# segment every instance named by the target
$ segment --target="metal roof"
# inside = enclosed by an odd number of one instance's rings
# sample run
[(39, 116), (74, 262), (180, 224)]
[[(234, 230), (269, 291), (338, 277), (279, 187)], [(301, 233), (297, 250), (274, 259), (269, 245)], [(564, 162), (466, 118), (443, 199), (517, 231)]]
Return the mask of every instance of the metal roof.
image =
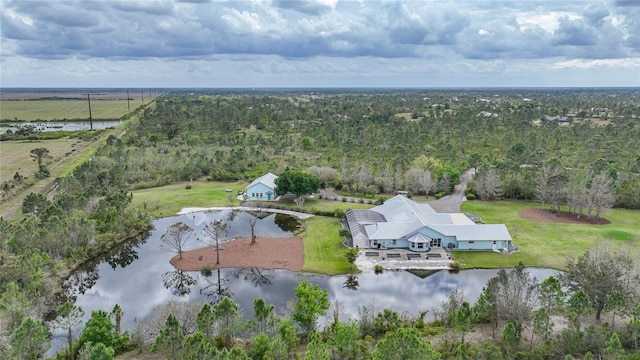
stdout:
[(455, 236), (458, 241), (491, 240), (512, 240), (510, 235), (505, 225), (503, 224), (487, 224), (479, 225), (475, 224), (473, 225), (436, 225), (430, 226), (435, 230), (443, 234), (450, 236)]
[(388, 200), (383, 204), (368, 210), (351, 210), (347, 212), (347, 218), (353, 238), (362, 241), (371, 240), (398, 239), (417, 236), (416, 232), (426, 227), (445, 236), (455, 236), (458, 241), (491, 240), (512, 240), (505, 224), (476, 224), (462, 213), (437, 213), (427, 204), (419, 204), (401, 195), (398, 195)]
[(257, 184), (261, 183), (268, 187), (272, 189), (275, 189), (275, 185), (276, 186), (274, 181), (278, 178), (278, 176), (273, 174), (269, 172), (269, 173), (266, 174), (256, 179), (244, 189), (247, 189)]

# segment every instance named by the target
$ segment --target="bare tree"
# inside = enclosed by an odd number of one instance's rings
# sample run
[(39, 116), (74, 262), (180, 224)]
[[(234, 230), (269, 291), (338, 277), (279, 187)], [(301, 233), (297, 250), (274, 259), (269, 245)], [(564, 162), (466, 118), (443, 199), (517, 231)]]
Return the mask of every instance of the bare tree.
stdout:
[[(251, 235), (251, 245), (256, 244), (257, 240), (256, 232), (255, 230), (257, 222), (266, 212), (264, 205), (260, 202), (257, 202), (251, 207), (250, 211), (243, 212), (240, 218), (248, 223), (250, 227)], [(297, 204), (298, 197), (294, 200)], [(297, 205), (300, 207), (303, 205)]]
[(172, 314), (178, 319), (181, 326), (182, 333), (186, 336), (192, 334), (197, 328), (196, 318), (203, 305), (199, 302), (187, 302), (172, 300), (167, 303), (154, 307), (152, 316), (136, 323), (134, 332), (140, 341), (146, 344), (151, 344), (162, 329), (164, 329), (167, 317)]
[(222, 237), (228, 233), (227, 228), (227, 224), (220, 219), (216, 219), (206, 225), (203, 230), (205, 234), (210, 239), (215, 241), (216, 260), (216, 264), (220, 264), (219, 249), (219, 243)]
[(475, 188), (480, 198), (484, 200), (494, 200), (498, 198), (503, 194), (503, 190), (502, 186), (500, 182), (501, 178), (498, 170), (492, 167), (487, 169), (484, 169), (477, 174), (474, 181)]
[(416, 166), (414, 166), (405, 173), (405, 176), (407, 185), (407, 189), (413, 193), (423, 193), (427, 196), (433, 189), (434, 183), (431, 172), (427, 170), (422, 169)]
[(420, 178), (421, 188), (424, 193), (428, 196), (428, 195), (433, 189), (435, 184), (432, 175), (431, 171), (425, 169), (422, 173)]
[(179, 222), (172, 225), (168, 228), (166, 233), (161, 236), (161, 243), (160, 247), (163, 251), (176, 252), (179, 254), (179, 258), (182, 259), (182, 254), (184, 246), (193, 235), (194, 233), (192, 228), (182, 222)]
[(340, 180), (340, 175), (338, 171), (330, 167), (322, 166), (323, 167), (313, 166), (309, 168), (308, 167), (307, 172), (316, 176), (319, 178), (323, 188), (336, 185)]
[(550, 202), (551, 194), (550, 179), (552, 176), (552, 167), (547, 164), (543, 164), (540, 169), (538, 173), (536, 184), (536, 197), (541, 203), (541, 209), (544, 209), (545, 203)]
[(497, 276), (489, 280), (488, 287), (495, 311), (499, 319), (507, 322), (512, 321), (515, 327), (517, 340), (521, 338), (523, 328), (529, 324), (532, 319), (534, 311), (538, 306), (539, 298), (539, 286), (535, 277), (531, 277), (522, 264), (521, 262), (515, 269), (509, 272), (503, 269), (499, 271)]
[(610, 208), (615, 202), (615, 195), (613, 192), (613, 181), (609, 175), (604, 171), (602, 171), (592, 179), (591, 186), (586, 189), (586, 199), (588, 199), (588, 216), (590, 217), (594, 209), (596, 218), (599, 218), (601, 211), (604, 209)]
[(416, 167), (412, 167), (412, 168), (408, 170), (405, 174), (406, 186), (407, 190), (417, 195), (421, 189), (420, 175), (422, 170)]
[(381, 188), (384, 193), (392, 193), (395, 189), (394, 173), (391, 165), (387, 164), (383, 169), (379, 171), (376, 177), (376, 184)]

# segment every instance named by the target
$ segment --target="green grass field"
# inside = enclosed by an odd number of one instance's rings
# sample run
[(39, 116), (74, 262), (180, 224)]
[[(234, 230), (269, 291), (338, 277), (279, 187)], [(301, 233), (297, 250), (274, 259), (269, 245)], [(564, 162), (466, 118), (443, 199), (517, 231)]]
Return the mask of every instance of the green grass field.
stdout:
[(606, 225), (576, 224), (536, 222), (521, 218), (519, 214), (521, 210), (529, 208), (537, 208), (540, 204), (508, 201), (492, 202), (480, 202), (472, 201), (463, 203), (462, 210), (482, 216), (485, 223), (504, 223), (510, 231), (514, 245), (521, 250), (508, 256), (491, 252), (454, 252), (454, 259), (460, 262), (463, 268), (482, 268), (513, 267), (521, 261), (527, 266), (560, 269), (565, 268), (567, 257), (576, 257), (593, 247), (597, 241), (610, 241), (614, 244), (621, 244), (629, 241), (637, 245), (636, 251), (640, 252), (640, 211), (614, 209), (607, 212), (601, 216), (612, 222)]
[[(195, 181), (193, 182), (182, 182), (159, 187), (132, 191), (133, 195), (132, 205), (136, 207), (143, 207), (157, 217), (165, 217), (174, 215), (184, 208), (189, 207), (207, 207), (230, 206), (238, 206), (241, 202), (236, 199), (238, 190), (242, 190), (249, 184), (242, 182), (235, 183), (225, 182), (217, 182)], [(226, 189), (232, 189), (231, 193), (227, 192)], [(187, 185), (191, 185), (191, 189), (187, 189)], [(231, 194), (231, 201), (228, 197)]]
[[(77, 119), (88, 119), (89, 115), (88, 104), (86, 100), (31, 100), (27, 101), (0, 101), (1, 116), (0, 120), (23, 121)], [(93, 119), (118, 119), (127, 114), (128, 112), (127, 100), (91, 100), (91, 111)], [(132, 110), (141, 105), (140, 100), (130, 102)]]
[(352, 272), (351, 264), (346, 259), (344, 255), (347, 248), (342, 243), (342, 239), (339, 235), (340, 226), (337, 218), (320, 216), (315, 216), (305, 220), (305, 230), (299, 235), (303, 238), (304, 244), (304, 264), (303, 271), (333, 275)]

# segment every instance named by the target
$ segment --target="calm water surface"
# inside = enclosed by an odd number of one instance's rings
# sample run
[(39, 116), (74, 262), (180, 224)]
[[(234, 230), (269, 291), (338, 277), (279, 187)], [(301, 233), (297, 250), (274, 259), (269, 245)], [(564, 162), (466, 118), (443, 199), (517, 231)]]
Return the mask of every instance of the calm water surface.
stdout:
[[(276, 312), (282, 313), (289, 301), (296, 299), (294, 292), (298, 282), (308, 280), (328, 290), (332, 307), (329, 314), (337, 307), (342, 320), (358, 318), (358, 309), (362, 306), (372, 306), (375, 312), (390, 308), (400, 313), (416, 315), (421, 311), (437, 309), (455, 288), (463, 291), (467, 300), (471, 302), (475, 301), (490, 278), (496, 275), (497, 270), (467, 270), (456, 273), (445, 271), (386, 271), (381, 274), (364, 273), (353, 276), (326, 276), (296, 273), (284, 270), (236, 269), (214, 270), (211, 276), (206, 277), (198, 272), (178, 272), (168, 261), (176, 254), (160, 250), (160, 237), (170, 225), (181, 221), (192, 227), (200, 238), (205, 225), (215, 219), (223, 219), (228, 223), (229, 238), (250, 235), (250, 230), (246, 218), (252, 215), (240, 213), (235, 215), (229, 211), (212, 213), (203, 212), (154, 220), (154, 230), (123, 245), (110, 254), (89, 264), (69, 279), (67, 292), (76, 304), (84, 309), (87, 319), (93, 310), (101, 309), (109, 311), (118, 303), (124, 311), (123, 329), (133, 328), (134, 319), (143, 319), (152, 315), (153, 307), (175, 300), (204, 303), (209, 302), (214, 303), (227, 294), (236, 301), (246, 316), (252, 314), (253, 299), (261, 297), (276, 307)], [(256, 223), (256, 234), (266, 237), (292, 237), (292, 217), (271, 214)], [(554, 274), (555, 270), (543, 269), (528, 269), (539, 280)], [(192, 240), (187, 247), (198, 248), (203, 246), (203, 242)], [(63, 340), (62, 335), (57, 334), (53, 347), (59, 347)]]
[[(45, 132), (58, 131), (72, 131), (87, 130), (91, 129), (91, 123), (88, 121), (77, 121), (55, 122), (54, 121), (48, 122), (40, 122), (34, 121), (32, 122), (19, 122), (13, 123), (9, 122), (0, 124), (0, 134), (6, 133), (9, 130), (15, 131), (24, 126), (29, 125), (34, 126), (37, 131)], [(122, 123), (121, 121), (93, 121), (92, 125), (94, 130), (105, 129), (115, 127)]]

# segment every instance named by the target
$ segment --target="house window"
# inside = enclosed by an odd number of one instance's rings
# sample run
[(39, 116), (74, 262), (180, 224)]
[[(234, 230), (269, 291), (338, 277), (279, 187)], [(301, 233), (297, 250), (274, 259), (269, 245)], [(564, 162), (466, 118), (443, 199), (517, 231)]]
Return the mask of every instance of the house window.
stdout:
[(263, 196), (263, 193), (260, 193), (260, 198), (264, 197)]
[(378, 241), (376, 240), (374, 240), (373, 243), (374, 246), (377, 246), (378, 245)]
[(392, 241), (392, 245), (396, 245), (396, 241), (394, 238)]
[(475, 243), (475, 241), (469, 241), (469, 244), (471, 244)]
[(418, 248), (421, 249), (422, 249), (424, 244), (422, 243), (418, 243)]
[(498, 242), (494, 240), (493, 243), (493, 245), (496, 245), (497, 243)]

